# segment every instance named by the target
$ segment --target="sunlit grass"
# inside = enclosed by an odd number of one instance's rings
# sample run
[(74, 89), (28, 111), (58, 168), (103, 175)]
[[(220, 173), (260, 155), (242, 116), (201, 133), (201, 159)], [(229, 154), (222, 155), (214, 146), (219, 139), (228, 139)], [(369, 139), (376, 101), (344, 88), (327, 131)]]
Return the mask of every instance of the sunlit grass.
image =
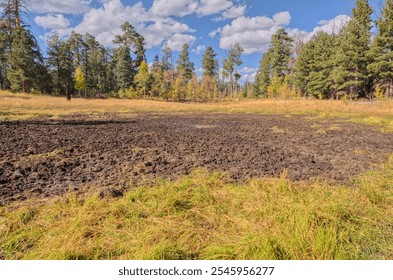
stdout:
[(98, 195), (86, 195), (80, 198), (74, 195), (47, 201), (35, 201), (7, 206), (0, 210), (0, 257), (7, 259), (330, 259), (393, 259), (393, 160), (381, 170), (368, 173), (359, 177), (351, 188), (340, 186), (328, 186), (322, 183), (309, 184), (303, 183), (293, 183), (284, 178), (273, 180), (256, 180), (244, 185), (227, 185), (218, 173), (213, 174), (198, 170), (190, 176), (173, 183), (164, 182), (152, 188), (139, 187), (131, 190), (120, 199), (108, 198), (101, 199)]
[[(20, 202), (0, 207), (0, 259), (393, 259), (393, 160), (380, 169), (358, 177), (350, 186), (330, 186), (323, 182), (309, 183), (294, 183), (284, 178), (255, 180), (243, 185), (227, 185), (220, 174), (197, 171), (190, 176), (174, 182), (163, 182), (152, 188), (140, 187), (132, 189), (120, 199), (102, 198), (94, 193), (78, 196), (74, 194), (49, 200)], [(246, 100), (216, 103), (198, 104), (137, 100), (120, 100), (116, 99), (98, 100), (72, 99), (71, 103), (60, 97), (37, 96), (0, 92), (0, 120), (20, 120), (38, 117), (56, 118), (69, 114), (99, 114), (107, 112), (131, 113), (138, 112), (184, 112), (205, 111), (230, 113), (297, 114), (302, 114), (328, 121), (330, 116), (345, 121), (354, 121), (378, 126), (387, 131), (393, 131), (393, 100), (373, 103), (345, 103), (340, 101), (294, 100)], [(41, 157), (61, 156), (61, 150), (39, 156)], [(341, 125), (331, 125), (328, 130), (339, 130)], [(327, 133), (319, 128), (314, 127), (318, 133)], [(283, 133), (279, 128), (272, 128), (277, 133)]]
[(54, 118), (68, 114), (89, 114), (110, 112), (129, 113), (145, 111), (154, 112), (183, 112), (206, 111), (226, 113), (234, 113), (238, 112), (247, 113), (259, 113), (270, 114), (274, 113), (289, 114), (310, 114), (320, 118), (335, 117), (339, 117), (348, 120), (356, 121), (373, 125), (378, 125), (386, 130), (393, 131), (393, 101), (389, 100), (370, 103), (371, 102), (346, 102), (331, 100), (307, 100), (303, 99), (287, 100), (250, 100), (230, 101), (214, 103), (182, 103), (146, 100), (94, 99), (75, 99), (68, 101), (63, 97), (37, 96), (22, 94), (16, 94), (0, 91), (0, 120), (19, 120), (43, 116)]

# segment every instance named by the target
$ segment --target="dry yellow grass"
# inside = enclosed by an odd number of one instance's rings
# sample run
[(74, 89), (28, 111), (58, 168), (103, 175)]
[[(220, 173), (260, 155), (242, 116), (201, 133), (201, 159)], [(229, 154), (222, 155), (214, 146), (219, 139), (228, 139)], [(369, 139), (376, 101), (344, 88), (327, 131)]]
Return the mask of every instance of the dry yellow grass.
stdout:
[(0, 91), (0, 120), (23, 119), (40, 116), (57, 117), (61, 115), (79, 113), (92, 113), (119, 112), (123, 113), (143, 111), (162, 112), (179, 112), (208, 111), (228, 113), (234, 113), (238, 112), (249, 113), (271, 113), (294, 114), (313, 114), (319, 117), (327, 117), (331, 116), (340, 117), (347, 117), (351, 119), (382, 126), (388, 129), (393, 129), (393, 100), (374, 102), (346, 102), (331, 100), (306, 100), (302, 99), (292, 100), (248, 100), (232, 101), (213, 103), (181, 103), (158, 101), (142, 100), (98, 99), (74, 99), (70, 102), (63, 97), (37, 96), (22, 94), (13, 94), (8, 92)]
[(40, 202), (33, 201), (0, 209), (0, 258), (13, 259), (296, 259), (393, 259), (393, 188), (391, 182), (393, 175), (393, 160), (381, 171), (368, 173), (357, 179), (357, 188), (335, 187), (319, 184), (292, 183), (285, 179), (256, 180), (244, 185), (226, 185), (220, 175), (197, 171), (190, 176), (173, 183), (164, 182), (153, 188), (135, 188), (119, 199), (100, 199), (98, 195), (88, 195), (81, 197), (71, 196)]

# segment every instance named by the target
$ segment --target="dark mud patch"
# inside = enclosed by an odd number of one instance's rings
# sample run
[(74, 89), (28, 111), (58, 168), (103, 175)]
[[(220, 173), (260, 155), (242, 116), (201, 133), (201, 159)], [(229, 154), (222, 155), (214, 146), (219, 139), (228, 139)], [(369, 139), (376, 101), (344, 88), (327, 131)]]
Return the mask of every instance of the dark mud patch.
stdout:
[(40, 119), (25, 121), (0, 123), (0, 204), (36, 197), (40, 198), (61, 195), (70, 191), (86, 191), (88, 187), (100, 188), (102, 196), (117, 196), (132, 185), (152, 184), (158, 179), (174, 179), (188, 174), (198, 168), (225, 172), (228, 181), (243, 182), (250, 178), (277, 177), (284, 171), (288, 171), (288, 177), (293, 180), (307, 180), (320, 179), (336, 182), (344, 182), (375, 165), (384, 161), (389, 154), (393, 154), (393, 134), (384, 133), (375, 128), (355, 123), (346, 123), (332, 119), (323, 121), (297, 116), (245, 114), (178, 114), (174, 115), (141, 113), (133, 115), (109, 114), (87, 116), (83, 115), (66, 116), (56, 120)]

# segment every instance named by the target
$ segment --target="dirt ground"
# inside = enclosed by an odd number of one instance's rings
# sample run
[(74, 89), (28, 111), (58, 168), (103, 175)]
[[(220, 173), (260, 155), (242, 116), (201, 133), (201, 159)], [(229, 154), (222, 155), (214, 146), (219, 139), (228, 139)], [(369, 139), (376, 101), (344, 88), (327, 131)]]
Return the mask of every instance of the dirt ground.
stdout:
[(321, 179), (333, 182), (345, 182), (362, 172), (384, 161), (389, 154), (393, 154), (393, 134), (384, 133), (375, 128), (354, 123), (300, 116), (244, 114), (203, 114), (195, 113), (170, 115), (166, 114), (141, 113), (132, 115), (111, 114), (99, 115), (73, 115), (54, 120), (44, 119), (0, 123), (0, 206), (16, 200), (23, 200), (33, 197), (44, 198), (63, 194), (70, 191), (84, 192), (89, 188), (100, 188), (102, 195), (120, 196), (129, 186), (151, 185), (158, 179), (175, 179), (188, 174), (198, 168), (205, 168), (212, 171), (223, 171), (230, 182), (244, 182), (251, 178), (270, 177), (278, 177), (285, 169), (288, 173), (288, 177), (293, 180), (308, 180)]

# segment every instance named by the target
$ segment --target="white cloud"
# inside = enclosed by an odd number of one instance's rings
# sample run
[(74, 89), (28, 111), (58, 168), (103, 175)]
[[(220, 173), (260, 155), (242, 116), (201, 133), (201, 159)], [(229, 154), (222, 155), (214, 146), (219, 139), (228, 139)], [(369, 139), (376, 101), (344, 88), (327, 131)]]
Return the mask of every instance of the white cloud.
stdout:
[(287, 24), (288, 26), (291, 20), (291, 17), (289, 12), (285, 11), (286, 12), (281, 12), (276, 14), (273, 16), (273, 20), (278, 24), (286, 26)]
[(270, 43), (272, 34), (275, 34), (278, 29), (289, 24), (290, 18), (290, 14), (287, 12), (283, 12), (277, 14), (270, 18), (264, 16), (250, 17), (240, 17), (234, 20), (229, 24), (210, 33), (211, 38), (218, 36), (220, 40), (220, 47), (223, 49), (228, 49), (232, 46), (238, 43), (243, 47), (245, 54), (249, 54), (257, 52), (264, 52), (268, 47)]
[[(154, 15), (142, 5), (141, 1), (132, 6), (125, 5), (119, 0), (101, 0), (102, 6), (96, 8), (92, 8), (84, 14), (81, 23), (74, 27), (70, 27), (65, 29), (60, 27), (52, 29), (57, 31), (60, 36), (67, 36), (73, 31), (83, 34), (88, 33), (92, 34), (101, 43), (106, 46), (112, 46), (112, 41), (117, 34), (121, 34), (120, 26), (126, 21), (130, 22), (145, 38), (147, 48), (151, 48), (160, 45), (165, 41), (172, 37), (173, 44), (176, 46), (175, 39), (179, 38), (179, 34), (187, 36), (189, 42), (191, 35), (183, 34), (195, 32), (188, 25), (179, 22), (170, 18)], [(178, 34), (177, 36), (173, 37), (174, 34)], [(180, 36), (184, 39), (186, 37)]]
[(206, 50), (206, 46), (204, 45), (199, 45), (194, 49), (192, 50), (194, 53), (199, 55), (200, 54)]
[(231, 8), (234, 4), (229, 0), (201, 0), (199, 6), (196, 11), (198, 15), (203, 16), (216, 14), (227, 10)]
[(34, 12), (42, 14), (45, 13), (52, 13), (73, 14), (80, 14), (88, 11), (89, 9), (90, 0), (31, 0), (31, 5)]
[(172, 16), (183, 17), (195, 13), (199, 16), (207, 16), (222, 13), (222, 17), (219, 19), (230, 18), (235, 18), (244, 15), (246, 9), (246, 5), (241, 5), (237, 6), (234, 4), (234, 0), (154, 0), (154, 1), (150, 10), (154, 15), (163, 16)]
[(181, 51), (184, 44), (189, 44), (193, 43), (196, 39), (196, 37), (191, 35), (185, 34), (180, 34), (178, 33), (173, 35), (167, 40), (167, 44), (172, 50), (177, 51)]
[(151, 12), (155, 15), (164, 16), (177, 16), (182, 17), (186, 15), (191, 14), (197, 9), (198, 5), (198, 1), (194, 0), (155, 0), (151, 8)]
[(227, 19), (234, 18), (236, 18), (244, 15), (246, 10), (246, 6), (245, 6), (239, 5), (241, 6), (233, 6), (229, 9), (223, 13), (223, 17)]
[(70, 21), (66, 18), (65, 18), (63, 14), (47, 14), (49, 15), (41, 16), (36, 16), (34, 20), (36, 24), (44, 28), (45, 29), (64, 29), (69, 27), (70, 25)]
[(334, 18), (330, 20), (321, 20), (318, 25), (320, 26), (315, 27), (313, 31), (309, 34), (308, 39), (309, 39), (316, 34), (321, 31), (323, 31), (329, 34), (333, 34), (334, 33), (336, 34), (350, 21), (351, 17), (347, 15), (339, 15)]
[(258, 69), (257, 68), (243, 67), (244, 68), (240, 69), (241, 78), (242, 82), (248, 81), (250, 82), (254, 82), (257, 74)]
[(159, 20), (154, 23), (144, 27), (140, 31), (145, 38), (148, 48), (160, 45), (166, 39), (171, 36), (175, 34), (180, 34), (184, 33), (193, 32), (195, 31), (191, 29), (185, 24), (177, 22), (168, 22)]

